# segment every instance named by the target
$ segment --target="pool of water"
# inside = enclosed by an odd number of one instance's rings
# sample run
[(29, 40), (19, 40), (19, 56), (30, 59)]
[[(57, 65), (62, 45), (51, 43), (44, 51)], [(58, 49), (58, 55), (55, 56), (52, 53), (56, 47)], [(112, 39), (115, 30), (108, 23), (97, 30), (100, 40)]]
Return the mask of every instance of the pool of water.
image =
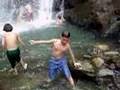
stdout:
[[(1, 57), (0, 64), (0, 90), (40, 90), (70, 90), (70, 86), (68, 82), (62, 77), (61, 77), (56, 81), (52, 84), (48, 85), (44, 84), (44, 81), (46, 81), (48, 77), (47, 74), (48, 62), (50, 55), (51, 45), (41, 44), (43, 45), (30, 45), (28, 41), (32, 39), (39, 40), (46, 40), (55, 38), (59, 38), (61, 32), (64, 31), (69, 31), (71, 34), (71, 45), (76, 57), (79, 59), (79, 55), (83, 52), (84, 52), (83, 48), (87, 47), (85, 46), (90, 46), (95, 44), (100, 41), (96, 39), (95, 38), (94, 34), (91, 33), (81, 28), (69, 24), (65, 24), (59, 27), (53, 24), (48, 26), (44, 26), (41, 28), (36, 30), (34, 29), (21, 33), (21, 36), (26, 45), (27, 46), (21, 46), (21, 51), (22, 57), (24, 60), (24, 61), (28, 63), (28, 70), (24, 72), (20, 66), (18, 66), (19, 71), (19, 75), (17, 76), (15, 76), (7, 71), (9, 70), (10, 66), (9, 62), (6, 60), (6, 56), (4, 55), (4, 51), (2, 51), (0, 52), (1, 54), (0, 59)], [(100, 88), (96, 87), (96, 86), (93, 82), (87, 81), (83, 81), (79, 80), (77, 84), (77, 86), (78, 90), (100, 90)]]

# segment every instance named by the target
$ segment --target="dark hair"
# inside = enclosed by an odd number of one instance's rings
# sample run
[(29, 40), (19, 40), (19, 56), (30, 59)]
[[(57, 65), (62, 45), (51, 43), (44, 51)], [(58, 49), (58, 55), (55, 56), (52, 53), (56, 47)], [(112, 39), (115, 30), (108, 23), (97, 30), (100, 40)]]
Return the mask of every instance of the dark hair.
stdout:
[(63, 37), (70, 38), (70, 32), (64, 32), (66, 31), (62, 32), (61, 36)]
[(62, 16), (58, 15), (58, 19), (61, 19), (61, 17)]
[(8, 23), (4, 25), (3, 30), (3, 31), (7, 32), (11, 32), (13, 30), (13, 26), (10, 24)]

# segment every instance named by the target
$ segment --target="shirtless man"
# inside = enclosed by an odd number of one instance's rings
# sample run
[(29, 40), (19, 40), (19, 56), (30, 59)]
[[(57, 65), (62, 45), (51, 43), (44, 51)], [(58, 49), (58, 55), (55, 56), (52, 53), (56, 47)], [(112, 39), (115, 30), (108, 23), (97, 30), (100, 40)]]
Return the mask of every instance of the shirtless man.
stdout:
[(56, 24), (57, 22), (57, 25), (61, 25), (63, 22), (62, 18), (63, 17), (59, 16), (57, 18)]
[(63, 13), (65, 12), (61, 11), (56, 15), (56, 24), (58, 25), (62, 25), (62, 24), (65, 20), (63, 16)]
[(6, 51), (7, 57), (11, 65), (12, 69), (9, 71), (14, 71), (17, 76), (18, 73), (16, 67), (17, 63), (19, 63), (20, 62), (24, 69), (27, 69), (27, 64), (23, 62), (23, 61), (20, 56), (20, 50), (18, 45), (18, 41), (19, 42), (24, 45), (24, 44), (21, 39), (19, 35), (16, 33), (12, 32), (13, 28), (12, 25), (8, 24), (5, 24), (3, 29), (4, 33), (2, 40), (2, 45), (3, 47)]
[(56, 76), (57, 76), (58, 72), (62, 71), (70, 83), (73, 87), (75, 86), (74, 81), (71, 75), (69, 68), (68, 69), (67, 59), (65, 55), (65, 53), (69, 50), (71, 56), (73, 60), (74, 65), (76, 66), (75, 59), (74, 55), (73, 54), (69, 43), (70, 39), (70, 33), (68, 32), (62, 32), (61, 37), (60, 39), (43, 40), (39, 40), (35, 41), (36, 40), (32, 40), (29, 42), (33, 45), (34, 44), (47, 44), (51, 43), (53, 44), (52, 49), (52, 55), (50, 60), (49, 61), (49, 76), (50, 80), (55, 80)]

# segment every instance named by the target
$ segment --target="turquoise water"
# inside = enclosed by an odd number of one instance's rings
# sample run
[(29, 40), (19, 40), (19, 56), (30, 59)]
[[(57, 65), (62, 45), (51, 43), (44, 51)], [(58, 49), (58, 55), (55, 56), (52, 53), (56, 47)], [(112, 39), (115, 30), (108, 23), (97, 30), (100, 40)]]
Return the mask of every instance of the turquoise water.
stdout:
[[(8, 70), (10, 67), (9, 63), (4, 56), (1, 55), (0, 66), (0, 87), (4, 89), (3, 90), (40, 90), (70, 90), (70, 86), (68, 82), (62, 77), (59, 78), (55, 83), (51, 84), (48, 86), (43, 82), (47, 80), (47, 77), (48, 79), (47, 72), (48, 60), (50, 56), (51, 45), (41, 44), (43, 45), (30, 45), (28, 41), (32, 39), (39, 40), (46, 40), (54, 38), (59, 38), (61, 32), (64, 31), (69, 31), (71, 34), (71, 45), (77, 59), (79, 59), (79, 55), (85, 50), (82, 48), (87, 48), (85, 47), (93, 45), (100, 41), (95, 39), (95, 36), (91, 33), (81, 28), (79, 28), (73, 25), (67, 24), (57, 27), (55, 24), (48, 26), (44, 26), (41, 28), (37, 30), (32, 29), (32, 30), (22, 33), (21, 32), (21, 36), (26, 45), (27, 46), (21, 46), (21, 52), (23, 60), (29, 64), (28, 66), (28, 70), (24, 72), (20, 66), (18, 67), (19, 71), (19, 75), (17, 76), (15, 76), (10, 73), (8, 73)], [(78, 90), (100, 90), (95, 84), (89, 81), (83, 81), (79, 80), (77, 84)], [(2, 54), (2, 51), (1, 52)], [(3, 89), (0, 89), (1, 90)]]

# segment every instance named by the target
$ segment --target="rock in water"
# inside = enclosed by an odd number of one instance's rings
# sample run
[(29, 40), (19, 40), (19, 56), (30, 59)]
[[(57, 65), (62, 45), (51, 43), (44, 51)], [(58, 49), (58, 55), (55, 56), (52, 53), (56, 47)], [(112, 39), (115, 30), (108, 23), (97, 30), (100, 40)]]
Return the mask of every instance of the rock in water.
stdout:
[(93, 57), (92, 61), (94, 65), (98, 68), (99, 68), (104, 64), (104, 60), (102, 58), (98, 57), (94, 58)]
[(106, 69), (101, 69), (100, 71), (99, 69), (98, 76), (102, 77), (103, 76), (113, 76), (114, 74), (112, 70)]
[(81, 65), (82, 69), (81, 68), (79, 69), (86, 72), (90, 72), (94, 73), (94, 71), (93, 67), (91, 63), (87, 61), (81, 61)]
[(103, 51), (109, 50), (109, 46), (104, 44), (98, 44), (100, 45), (96, 45), (95, 47)]
[(90, 59), (92, 57), (89, 55), (84, 55), (83, 57), (86, 59)]
[(119, 52), (115, 51), (107, 51), (109, 52), (104, 52), (104, 55), (114, 56), (115, 55), (119, 55)]

